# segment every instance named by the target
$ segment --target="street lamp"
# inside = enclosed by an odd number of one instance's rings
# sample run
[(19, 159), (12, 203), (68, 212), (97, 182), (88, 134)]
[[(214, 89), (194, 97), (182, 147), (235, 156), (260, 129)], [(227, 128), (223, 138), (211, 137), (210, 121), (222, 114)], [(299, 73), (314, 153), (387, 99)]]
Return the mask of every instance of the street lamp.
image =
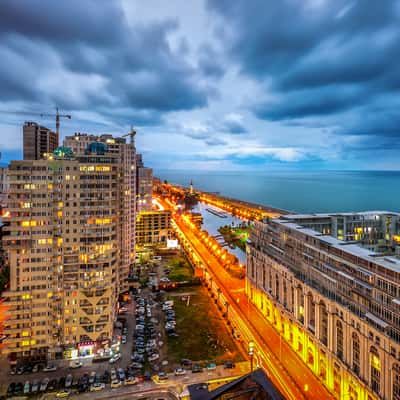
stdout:
[(248, 353), (250, 357), (250, 367), (252, 373), (253, 371), (253, 364), (254, 350), (255, 344), (253, 340), (250, 340), (248, 344)]

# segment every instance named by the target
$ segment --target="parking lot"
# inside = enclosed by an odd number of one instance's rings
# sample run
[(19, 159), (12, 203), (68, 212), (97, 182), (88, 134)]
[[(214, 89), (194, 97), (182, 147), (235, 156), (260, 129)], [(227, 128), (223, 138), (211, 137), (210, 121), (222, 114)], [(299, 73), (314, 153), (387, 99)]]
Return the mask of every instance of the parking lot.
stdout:
[[(196, 340), (190, 341), (178, 335), (189, 330), (191, 337), (195, 339), (204, 332), (190, 330), (191, 317), (197, 327), (194, 316), (200, 309), (198, 304), (192, 299), (193, 308), (186, 308), (195, 314), (190, 315), (182, 314), (182, 310), (187, 310), (182, 304), (182, 297), (179, 291), (175, 294), (153, 291), (160, 281), (167, 281), (169, 273), (174, 272), (176, 276), (184, 273), (187, 280), (187, 267), (174, 259), (178, 272), (169, 266), (171, 262), (167, 259), (157, 262), (158, 266), (146, 270), (147, 285), (141, 289), (127, 302), (122, 304), (115, 327), (115, 334), (121, 341), (119, 351), (116, 356), (106, 361), (94, 363), (92, 357), (85, 357), (75, 361), (75, 368), (70, 368), (70, 362), (64, 359), (38, 371), (32, 371), (29, 367), (25, 370), (19, 370), (13, 375), (3, 373), (3, 395), (7, 389), (7, 396), (28, 394), (34, 397), (47, 392), (53, 393), (53, 397), (66, 397), (75, 393), (94, 392), (110, 389), (116, 392), (127, 390), (128, 386), (133, 385), (139, 390), (143, 387), (149, 387), (173, 380), (183, 383), (191, 383), (195, 376), (221, 376), (218, 372), (221, 368), (216, 365), (217, 359), (209, 357), (191, 360), (193, 354), (198, 357)], [(204, 291), (200, 297), (204, 302), (203, 306), (210, 309), (213, 316), (205, 325), (216, 325), (221, 335), (228, 335), (227, 330), (221, 331), (220, 321), (216, 322), (213, 308), (216, 308), (203, 288), (195, 288), (193, 292)], [(183, 352), (172, 354), (171, 343), (176, 343), (179, 348), (179, 341), (191, 343), (191, 347), (185, 346)], [(224, 344), (222, 348), (227, 349), (224, 339), (218, 338), (210, 342), (209, 336), (205, 345)], [(224, 372), (229, 375), (235, 373), (235, 364), (227, 362)]]

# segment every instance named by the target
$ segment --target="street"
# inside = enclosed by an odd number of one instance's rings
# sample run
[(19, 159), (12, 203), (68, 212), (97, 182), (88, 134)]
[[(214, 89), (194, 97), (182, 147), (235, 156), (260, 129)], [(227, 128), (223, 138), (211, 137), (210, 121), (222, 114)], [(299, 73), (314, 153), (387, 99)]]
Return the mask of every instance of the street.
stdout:
[[(254, 340), (261, 357), (260, 364), (267, 372), (274, 383), (287, 398), (296, 399), (304, 398), (311, 399), (330, 399), (331, 395), (314, 374), (304, 365), (302, 361), (293, 350), (285, 341), (281, 341), (280, 337), (272, 325), (263, 317), (255, 306), (249, 303), (244, 291), (244, 280), (233, 277), (225, 270), (221, 262), (199, 238), (200, 234), (197, 230), (180, 220), (179, 216), (174, 215), (177, 233), (187, 250), (187, 254), (195, 261), (200, 261), (205, 271), (205, 276), (211, 288), (213, 284), (221, 291), (220, 299), (225, 299), (229, 305), (229, 313), (231, 320), (248, 340)], [(164, 207), (168, 207), (167, 203), (162, 202)], [(285, 354), (284, 359), (279, 355)]]

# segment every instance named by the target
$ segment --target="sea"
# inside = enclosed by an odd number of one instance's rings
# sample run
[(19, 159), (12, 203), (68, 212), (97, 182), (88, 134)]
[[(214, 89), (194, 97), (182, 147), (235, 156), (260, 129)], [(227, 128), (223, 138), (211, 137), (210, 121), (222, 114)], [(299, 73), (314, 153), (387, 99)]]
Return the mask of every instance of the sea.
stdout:
[(382, 210), (400, 212), (400, 171), (259, 171), (255, 173), (248, 172), (190, 171), (164, 170), (155, 172), (155, 176), (172, 183), (189, 186), (191, 179), (194, 187), (204, 191), (217, 192), (222, 195), (278, 208), (297, 213), (371, 211)]

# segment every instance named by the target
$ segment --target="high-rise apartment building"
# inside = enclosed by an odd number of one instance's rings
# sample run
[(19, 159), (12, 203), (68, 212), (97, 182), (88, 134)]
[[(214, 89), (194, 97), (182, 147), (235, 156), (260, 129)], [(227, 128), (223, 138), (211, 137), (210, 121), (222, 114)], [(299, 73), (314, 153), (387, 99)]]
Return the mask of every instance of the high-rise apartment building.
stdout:
[(400, 400), (400, 265), (399, 250), (400, 214), (387, 212), (364, 212), (360, 213), (291, 215), (255, 223), (247, 250), (247, 271), (246, 292), (249, 298), (272, 325), (279, 331), (282, 338), (288, 342), (304, 362), (304, 368), (309, 367), (337, 399), (368, 400), (375, 399)]
[[(121, 238), (120, 243), (120, 247), (123, 260), (122, 265), (118, 272), (119, 292), (128, 290), (127, 280), (131, 265), (135, 259), (135, 235), (136, 213), (136, 151), (133, 139), (135, 132), (131, 130), (131, 133), (120, 137), (114, 137), (109, 134), (103, 134), (99, 136), (82, 133), (76, 133), (72, 136), (66, 136), (63, 143), (65, 147), (70, 148), (75, 155), (84, 155), (87, 151), (88, 146), (96, 143), (106, 145), (107, 149), (107, 153), (116, 155), (119, 161), (121, 171), (118, 184), (122, 194), (119, 199), (120, 218), (119, 222)], [(126, 136), (131, 136), (131, 143), (127, 143)]]
[(136, 188), (137, 196), (137, 212), (146, 211), (151, 211), (152, 209), (153, 180), (153, 170), (144, 166), (141, 154), (138, 154), (136, 159), (137, 177), (137, 190)]
[(59, 139), (58, 134), (45, 127), (41, 126), (34, 122), (25, 122), (23, 128), (23, 160), (38, 160), (43, 158), (45, 154), (51, 153), (58, 147), (59, 143)]
[(9, 224), (3, 238), (5, 247), (9, 254), (11, 276), (10, 290), (2, 294), (7, 300), (10, 316), (5, 325), (6, 351), (12, 358), (34, 357), (51, 358), (63, 355), (69, 357), (99, 352), (111, 346), (117, 296), (127, 289), (127, 277), (135, 256), (135, 148), (133, 143), (126, 143), (125, 139), (108, 137), (110, 145), (101, 141), (87, 142), (84, 151), (74, 154), (69, 147), (57, 148), (51, 158), (40, 160), (11, 161), (9, 172), (8, 217), (4, 218)]

